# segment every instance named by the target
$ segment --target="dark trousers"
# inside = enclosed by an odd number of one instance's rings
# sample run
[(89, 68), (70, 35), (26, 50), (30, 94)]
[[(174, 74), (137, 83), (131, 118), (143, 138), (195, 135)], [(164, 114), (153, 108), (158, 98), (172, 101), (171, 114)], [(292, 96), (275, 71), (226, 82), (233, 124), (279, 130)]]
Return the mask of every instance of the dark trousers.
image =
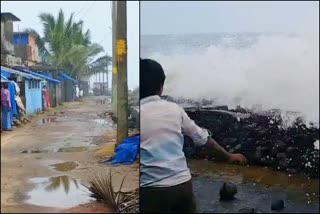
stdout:
[(193, 193), (192, 184), (192, 180), (175, 186), (169, 187), (144, 187), (140, 188), (140, 213), (194, 213), (196, 210), (196, 206)]

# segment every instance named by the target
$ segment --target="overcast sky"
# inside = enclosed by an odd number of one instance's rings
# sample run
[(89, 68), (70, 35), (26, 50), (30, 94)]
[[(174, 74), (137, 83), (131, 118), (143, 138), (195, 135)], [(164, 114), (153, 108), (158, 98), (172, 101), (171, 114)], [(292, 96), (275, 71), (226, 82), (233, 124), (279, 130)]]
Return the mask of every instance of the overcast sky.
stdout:
[[(73, 11), (75, 14), (75, 19), (83, 19), (85, 29), (90, 29), (91, 33), (92, 41), (98, 43), (103, 46), (106, 53), (112, 56), (112, 34), (109, 28), (112, 24), (111, 15), (111, 5), (110, 1), (1, 1), (1, 12), (11, 12), (22, 20), (14, 24), (14, 31), (22, 30), (26, 28), (32, 28), (38, 31), (42, 36), (42, 25), (39, 20), (38, 15), (43, 12), (50, 13), (57, 17), (59, 9), (62, 8), (68, 18)], [(128, 1), (127, 6), (127, 28), (128, 50), (128, 87), (131, 88), (138, 86), (139, 82), (139, 2), (132, 2)]]
[(304, 1), (260, 1), (242, 1), (200, 2), (180, 2), (176, 1), (166, 2), (151, 2), (141, 1), (141, 32), (143, 35), (148, 34), (174, 34), (197, 33), (224, 32), (299, 32), (304, 31), (313, 32), (319, 32), (319, 1), (310, 2)]

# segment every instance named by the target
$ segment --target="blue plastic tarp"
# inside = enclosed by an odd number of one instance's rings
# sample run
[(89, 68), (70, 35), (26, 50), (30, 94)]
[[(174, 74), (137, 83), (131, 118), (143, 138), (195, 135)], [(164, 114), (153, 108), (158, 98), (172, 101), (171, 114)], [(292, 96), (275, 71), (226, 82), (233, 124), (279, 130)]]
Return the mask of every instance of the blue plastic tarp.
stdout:
[(140, 145), (139, 147), (140, 139), (140, 135), (138, 135), (133, 137), (127, 138), (120, 144), (116, 147), (116, 149), (114, 157), (108, 160), (102, 161), (105, 163), (111, 164), (114, 165), (123, 164), (125, 165), (134, 163), (137, 159), (137, 158), (139, 151)]
[(1, 70), (1, 76), (6, 78), (10, 77), (10, 73), (7, 72), (2, 69)]
[(78, 81), (74, 79), (66, 74), (62, 72), (60, 72), (59, 79), (59, 80), (63, 81), (67, 80), (71, 80), (73, 83), (74, 84), (78, 84)]
[(60, 83), (60, 81), (49, 77), (41, 74), (37, 73), (25, 68), (21, 67), (14, 67), (14, 68), (19, 70), (33, 75), (41, 78), (46, 80), (50, 82), (56, 83)]
[(9, 82), (7, 78), (1, 74), (1, 82)]
[[(15, 98), (16, 92), (15, 83), (12, 81), (10, 81), (9, 84), (9, 88), (8, 88), (10, 92), (10, 99), (11, 105), (11, 109), (10, 114), (11, 112), (11, 118), (13, 117), (18, 118), (18, 109), (17, 104)], [(11, 121), (13, 121), (12, 119)]]
[(26, 79), (29, 80), (36, 79), (40, 79), (38, 80), (42, 79), (38, 77), (28, 73), (26, 73), (22, 71), (15, 69), (9, 68), (2, 66), (1, 67), (1, 75), (2, 75), (7, 78), (11, 77), (10, 76), (10, 74), (15, 74), (21, 76)]

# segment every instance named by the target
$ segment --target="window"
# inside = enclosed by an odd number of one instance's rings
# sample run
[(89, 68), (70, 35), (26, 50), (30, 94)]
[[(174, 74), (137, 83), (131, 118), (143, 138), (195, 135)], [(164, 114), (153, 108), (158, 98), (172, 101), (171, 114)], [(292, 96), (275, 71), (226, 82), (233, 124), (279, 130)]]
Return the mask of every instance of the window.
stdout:
[(30, 80), (29, 83), (29, 89), (39, 89), (40, 87), (40, 82), (37, 80)]

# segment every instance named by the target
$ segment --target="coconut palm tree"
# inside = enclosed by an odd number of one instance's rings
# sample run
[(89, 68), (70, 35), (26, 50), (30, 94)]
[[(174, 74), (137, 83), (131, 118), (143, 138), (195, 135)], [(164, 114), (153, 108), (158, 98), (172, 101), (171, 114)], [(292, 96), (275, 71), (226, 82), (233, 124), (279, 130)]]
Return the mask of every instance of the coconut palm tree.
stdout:
[[(63, 69), (70, 75), (75, 77), (83, 74), (87, 69), (88, 65), (96, 55), (102, 52), (103, 48), (98, 44), (91, 42), (90, 31), (83, 31), (83, 21), (75, 21), (72, 13), (66, 21), (64, 13), (61, 8), (56, 18), (52, 14), (46, 13), (41, 13), (39, 17), (43, 26), (43, 38), (38, 37), (37, 42), (41, 54), (45, 54), (49, 57), (49, 62), (54, 65), (57, 69)], [(27, 31), (32, 32), (36, 35), (40, 35), (31, 29), (27, 29)], [(44, 47), (46, 43), (48, 48)]]
[[(103, 73), (103, 77), (105, 73), (106, 75), (107, 73), (107, 84), (108, 82), (108, 77), (109, 67), (112, 63), (112, 57), (106, 54), (107, 55), (105, 55), (101, 57), (89, 64), (88, 74), (98, 74)], [(107, 86), (108, 88), (108, 85)]]

